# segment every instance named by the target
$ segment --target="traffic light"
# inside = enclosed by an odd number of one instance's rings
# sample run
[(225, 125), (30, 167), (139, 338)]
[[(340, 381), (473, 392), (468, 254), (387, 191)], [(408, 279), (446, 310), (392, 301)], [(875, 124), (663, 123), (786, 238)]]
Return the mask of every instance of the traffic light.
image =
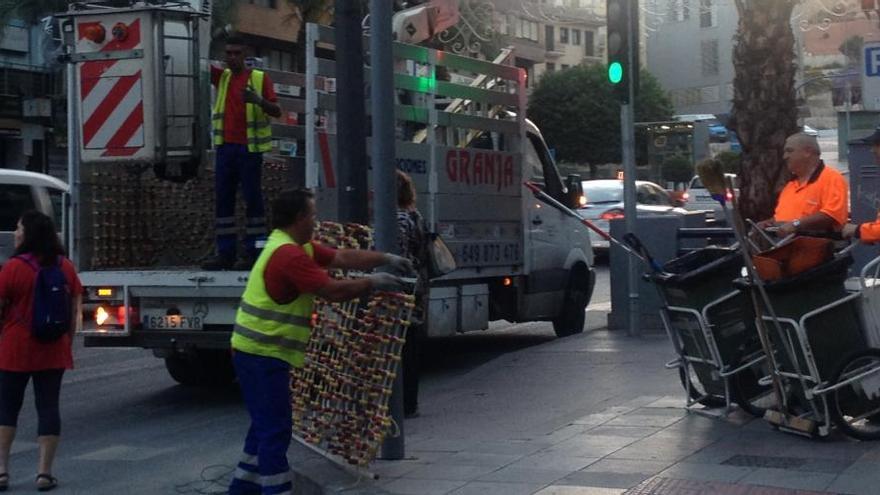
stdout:
[[(630, 83), (637, 89), (638, 85), (638, 53), (639, 49), (638, 36), (639, 29), (638, 14), (638, 0), (606, 0), (607, 32), (607, 41), (606, 45), (608, 58), (607, 75), (609, 83), (613, 85), (614, 92), (621, 103), (628, 103)], [(630, 64), (629, 55), (631, 45), (633, 49), (632, 64)]]

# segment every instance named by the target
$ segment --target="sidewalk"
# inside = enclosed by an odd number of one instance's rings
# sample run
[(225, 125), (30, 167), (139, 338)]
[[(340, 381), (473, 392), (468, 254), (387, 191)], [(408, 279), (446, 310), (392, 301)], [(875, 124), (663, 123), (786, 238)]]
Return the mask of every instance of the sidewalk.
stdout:
[[(460, 377), (455, 385), (421, 398), (421, 416), (406, 422), (406, 459), (401, 461), (375, 461), (370, 468), (380, 480), (359, 479), (339, 469), (300, 445), (293, 446), (290, 457), (301, 474), (323, 488), (304, 484), (302, 493), (505, 495), (624, 495), (713, 494), (815, 495), (829, 493), (864, 495), (880, 493), (880, 443), (860, 443), (835, 434), (828, 440), (812, 440), (773, 431), (766, 422), (737, 413), (720, 421), (684, 411), (684, 396), (675, 371), (664, 370), (663, 364), (671, 358), (671, 349), (664, 334), (631, 339), (623, 333), (600, 329), (505, 355)], [(593, 314), (587, 326), (595, 328), (601, 316)]]

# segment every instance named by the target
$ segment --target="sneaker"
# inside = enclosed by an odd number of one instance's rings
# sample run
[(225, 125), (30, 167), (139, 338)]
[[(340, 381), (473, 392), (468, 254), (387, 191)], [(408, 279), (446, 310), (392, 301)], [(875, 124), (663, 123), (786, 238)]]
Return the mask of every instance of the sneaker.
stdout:
[(234, 263), (232, 267), (233, 270), (243, 271), (247, 271), (251, 270), (256, 260), (256, 257), (249, 256), (245, 256)]
[(202, 263), (201, 268), (204, 270), (227, 270), (233, 267), (235, 263), (234, 258), (221, 255), (216, 255), (210, 258), (209, 258)]

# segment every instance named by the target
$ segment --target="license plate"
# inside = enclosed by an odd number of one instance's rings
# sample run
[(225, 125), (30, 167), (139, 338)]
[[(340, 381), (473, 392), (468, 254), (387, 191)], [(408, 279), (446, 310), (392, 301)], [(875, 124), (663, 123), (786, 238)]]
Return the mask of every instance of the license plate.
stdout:
[(194, 330), (203, 330), (203, 321), (201, 316), (171, 315), (144, 315), (144, 327), (148, 329), (171, 329)]

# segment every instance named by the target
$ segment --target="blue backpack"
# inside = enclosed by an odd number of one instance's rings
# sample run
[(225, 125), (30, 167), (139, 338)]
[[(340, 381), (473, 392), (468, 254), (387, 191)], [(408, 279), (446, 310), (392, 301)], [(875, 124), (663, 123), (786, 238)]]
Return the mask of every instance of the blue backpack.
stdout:
[(66, 278), (61, 268), (63, 258), (59, 256), (56, 264), (48, 266), (40, 266), (36, 259), (30, 254), (15, 257), (24, 261), (35, 270), (37, 274), (34, 286), (32, 324), (31, 330), (34, 338), (45, 343), (57, 340), (71, 329), (71, 301), (70, 292)]

